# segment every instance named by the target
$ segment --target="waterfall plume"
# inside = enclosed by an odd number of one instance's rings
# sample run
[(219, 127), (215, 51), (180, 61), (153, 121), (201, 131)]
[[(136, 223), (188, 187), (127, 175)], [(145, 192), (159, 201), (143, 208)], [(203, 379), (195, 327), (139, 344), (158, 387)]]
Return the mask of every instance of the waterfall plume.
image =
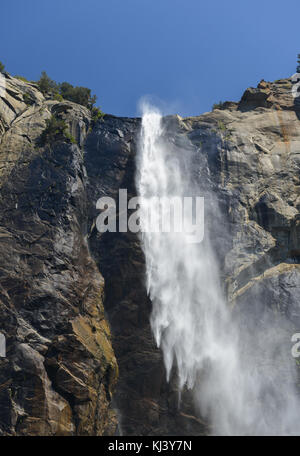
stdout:
[[(175, 147), (172, 141), (172, 131), (166, 131), (162, 117), (156, 109), (147, 107), (144, 111), (141, 130), (136, 182), (141, 204), (142, 247), (145, 255), (147, 288), (152, 304), (151, 325), (156, 342), (162, 351), (168, 380), (173, 366), (177, 367), (180, 390), (186, 387), (193, 391), (196, 406), (202, 415), (210, 420), (213, 435), (279, 435), (300, 434), (300, 406), (295, 387), (295, 374), (272, 320), (264, 331), (256, 330), (255, 326), (243, 326), (240, 320), (228, 306), (221, 282), (219, 268), (209, 230), (205, 231), (204, 241), (197, 243), (188, 243), (186, 232), (151, 232), (148, 215), (149, 207), (160, 219), (162, 212), (156, 198), (182, 198), (187, 195), (207, 195), (207, 189), (201, 188), (201, 182), (195, 183), (192, 176), (192, 168), (188, 151), (183, 147)], [(218, 224), (221, 217), (216, 203), (211, 211)]]

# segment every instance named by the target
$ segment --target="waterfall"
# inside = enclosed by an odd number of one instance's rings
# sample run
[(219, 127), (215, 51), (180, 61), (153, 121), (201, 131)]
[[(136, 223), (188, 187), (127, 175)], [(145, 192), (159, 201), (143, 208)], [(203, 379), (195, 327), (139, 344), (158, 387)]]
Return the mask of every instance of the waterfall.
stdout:
[[(192, 177), (192, 166), (182, 147), (175, 147), (169, 131), (165, 131), (161, 114), (155, 109), (149, 108), (143, 113), (137, 169), (137, 187), (141, 202), (142, 248), (145, 254), (147, 290), (152, 303), (151, 325), (155, 339), (163, 354), (168, 380), (173, 366), (177, 368), (180, 390), (187, 387), (193, 391), (195, 402), (202, 415), (207, 417), (211, 423), (213, 435), (243, 435), (300, 434), (300, 406), (293, 383), (294, 379), (289, 360), (285, 361), (281, 351), (274, 343), (275, 332), (271, 325), (266, 334), (255, 334), (251, 331), (243, 332), (228, 306), (221, 287), (218, 268), (209, 234), (205, 233), (203, 243), (188, 243), (186, 232), (155, 232), (151, 231), (149, 212), (154, 213), (157, 221), (164, 214), (157, 198), (179, 198), (201, 192), (201, 188), (195, 188)], [(259, 353), (252, 347), (263, 344)], [(288, 382), (283, 383), (283, 376), (288, 376)], [(283, 368), (278, 368), (278, 362)]]

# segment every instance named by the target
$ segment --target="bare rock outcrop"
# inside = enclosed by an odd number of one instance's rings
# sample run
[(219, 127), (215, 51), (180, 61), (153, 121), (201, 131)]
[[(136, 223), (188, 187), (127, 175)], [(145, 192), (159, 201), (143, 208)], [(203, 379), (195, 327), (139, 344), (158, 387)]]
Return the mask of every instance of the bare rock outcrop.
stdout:
[[(117, 378), (117, 364), (111, 344), (110, 328), (104, 314), (103, 301), (104, 281), (90, 253), (87, 241), (87, 197), (85, 189), (85, 170), (82, 151), (79, 146), (83, 143), (90, 124), (90, 114), (84, 107), (68, 102), (61, 103), (45, 99), (35, 86), (7, 76), (7, 95), (1, 99), (1, 121), (2, 131), (0, 147), (1, 178), (0, 211), (0, 327), (7, 340), (7, 357), (0, 359), (0, 433), (7, 435), (98, 435), (116, 432), (116, 414), (110, 407), (112, 395)], [(79, 145), (61, 141), (40, 148), (38, 139), (46, 126), (46, 121), (52, 114), (65, 120)]]

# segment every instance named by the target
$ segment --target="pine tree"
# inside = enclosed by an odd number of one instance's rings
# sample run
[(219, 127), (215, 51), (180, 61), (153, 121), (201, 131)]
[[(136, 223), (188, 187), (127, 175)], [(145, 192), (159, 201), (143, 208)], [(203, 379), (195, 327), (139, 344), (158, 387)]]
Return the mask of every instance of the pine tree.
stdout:
[(3, 72), (5, 68), (5, 66), (0, 60), (0, 72)]
[(45, 71), (43, 71), (39, 80), (37, 83), (39, 87), (39, 88), (43, 94), (52, 93), (57, 92), (58, 90), (56, 82), (51, 79), (47, 74)]
[(297, 67), (297, 73), (300, 73), (300, 54), (298, 54)]

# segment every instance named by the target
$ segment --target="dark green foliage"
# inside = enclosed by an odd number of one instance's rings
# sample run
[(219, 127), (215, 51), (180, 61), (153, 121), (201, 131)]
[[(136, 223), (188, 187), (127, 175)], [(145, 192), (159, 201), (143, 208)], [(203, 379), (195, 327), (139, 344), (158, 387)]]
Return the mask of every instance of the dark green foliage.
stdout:
[(213, 111), (215, 109), (222, 109), (222, 108), (224, 104), (225, 103), (221, 101), (218, 103), (214, 103), (212, 107)]
[(297, 73), (300, 73), (300, 54), (298, 54), (297, 65)]
[(104, 114), (99, 108), (95, 107), (94, 106), (91, 110), (92, 118), (92, 126), (93, 128), (96, 123), (96, 122), (104, 116)]
[(50, 117), (52, 118), (46, 120), (46, 128), (42, 133), (40, 139), (40, 145), (44, 146), (46, 144), (52, 143), (56, 141), (61, 140), (73, 143), (77, 143), (76, 142), (75, 138), (69, 133), (67, 125), (64, 120), (58, 119), (54, 116)]
[(63, 98), (61, 94), (59, 93), (54, 93), (53, 98), (54, 99), (57, 101), (62, 102), (63, 100)]
[(63, 98), (68, 99), (68, 97), (72, 96), (72, 91), (74, 87), (70, 84), (68, 82), (64, 82), (60, 84), (60, 94), (61, 94)]
[(69, 139), (69, 141), (73, 144), (77, 144), (77, 142), (75, 138), (67, 131), (65, 134), (67, 139)]
[(50, 78), (45, 71), (43, 71), (39, 80), (37, 83), (40, 90), (44, 95), (47, 94), (52, 94), (52, 95), (56, 92), (58, 92), (58, 87), (57, 83)]
[(34, 100), (32, 98), (28, 93), (24, 93), (23, 98), (24, 102), (29, 106), (33, 105), (34, 104)]
[[(64, 100), (67, 100), (81, 105), (91, 110), (92, 114), (92, 123), (95, 124), (97, 120), (103, 116), (103, 114), (99, 108), (94, 107), (97, 97), (91, 94), (91, 89), (84, 87), (78, 86), (74, 86), (68, 82), (64, 82), (60, 84), (56, 82), (49, 77), (44, 70), (41, 74), (40, 78), (37, 82), (37, 85), (40, 91), (46, 96), (61, 102)], [(16, 75), (16, 78), (25, 82), (29, 82), (25, 77)], [(5, 66), (0, 62), (0, 72), (4, 71)]]
[(218, 121), (218, 126), (219, 130), (224, 131), (226, 130), (226, 127), (222, 121)]
[(96, 101), (96, 96), (91, 94), (91, 90), (85, 87), (75, 87), (70, 84), (66, 82), (62, 82), (59, 87), (59, 92), (62, 96), (65, 99), (84, 106), (91, 110)]
[(96, 101), (96, 96), (91, 94), (91, 89), (84, 87), (80, 87), (74, 86), (67, 82), (64, 82), (60, 84), (57, 83), (50, 78), (45, 71), (43, 71), (39, 80), (37, 83), (39, 88), (44, 95), (49, 95), (53, 98), (59, 101), (65, 99), (84, 106), (88, 108), (88, 109), (92, 109)]

